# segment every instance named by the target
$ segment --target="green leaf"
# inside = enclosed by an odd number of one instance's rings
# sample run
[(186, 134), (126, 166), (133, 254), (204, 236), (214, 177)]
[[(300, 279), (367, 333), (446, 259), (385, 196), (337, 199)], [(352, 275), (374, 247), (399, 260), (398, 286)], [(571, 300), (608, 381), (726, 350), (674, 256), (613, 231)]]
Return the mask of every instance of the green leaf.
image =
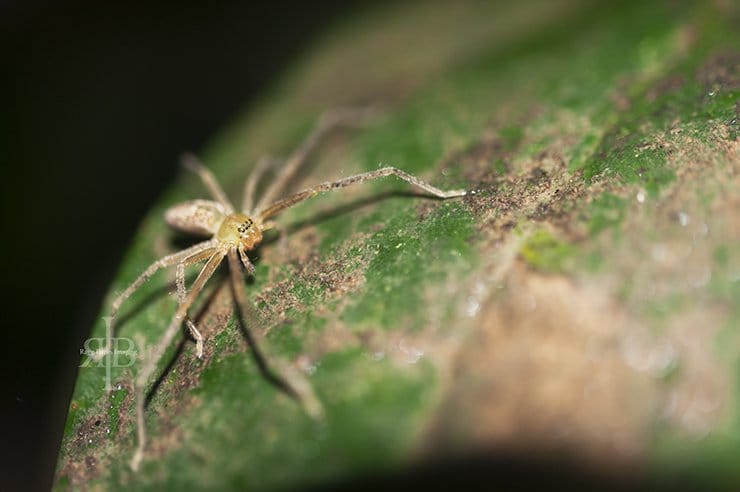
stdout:
[[(122, 359), (110, 369), (111, 391), (106, 391), (107, 368), (83, 357), (58, 460), (55, 488), (259, 490), (310, 485), (403, 469), (419, 461), (494, 450), (517, 457), (530, 448), (557, 461), (566, 449), (587, 467), (635, 466), (659, 481), (673, 476), (722, 484), (740, 481), (735, 463), (740, 439), (737, 359), (740, 313), (738, 94), (740, 90), (738, 8), (730, 2), (620, 2), (607, 5), (567, 0), (508, 3), (457, 2), (386, 4), (354, 14), (327, 32), (264, 97), (206, 148), (201, 156), (234, 199), (259, 155), (286, 155), (300, 143), (323, 110), (368, 102), (385, 106), (385, 116), (363, 129), (338, 132), (311, 159), (300, 186), (392, 164), (446, 189), (464, 187), (472, 191), (463, 199), (441, 201), (409, 195), (405, 184), (391, 178), (315, 198), (280, 217), (290, 231), (287, 251), (271, 237), (259, 250), (255, 277), (244, 283), (258, 314), (247, 320), (269, 352), (305, 374), (326, 411), (323, 420), (310, 419), (298, 404), (262, 376), (233, 316), (233, 303), (223, 275), (217, 275), (192, 311), (206, 340), (205, 358), (195, 359), (194, 344), (184, 337), (167, 352), (145, 418), (150, 437), (141, 471), (134, 473), (127, 466), (136, 445), (131, 378), (141, 364)], [(169, 205), (206, 195), (195, 177), (183, 175), (152, 210), (133, 239), (90, 339), (103, 338), (110, 300), (151, 263), (183, 242), (166, 229), (161, 215)], [(162, 335), (176, 307), (170, 271), (147, 282), (122, 309), (117, 337), (135, 342), (139, 355)]]

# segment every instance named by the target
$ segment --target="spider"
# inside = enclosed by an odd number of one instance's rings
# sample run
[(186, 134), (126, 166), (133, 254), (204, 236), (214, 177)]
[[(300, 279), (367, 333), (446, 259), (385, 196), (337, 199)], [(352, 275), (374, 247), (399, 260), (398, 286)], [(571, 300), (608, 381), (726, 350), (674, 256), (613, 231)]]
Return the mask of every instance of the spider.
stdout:
[[(266, 231), (273, 229), (283, 232), (272, 219), (285, 210), (316, 195), (378, 178), (393, 175), (441, 199), (464, 196), (467, 192), (463, 190), (443, 191), (412, 175), (393, 167), (386, 167), (319, 184), (278, 199), (278, 195), (283, 191), (320, 140), (335, 127), (357, 125), (367, 119), (369, 111), (346, 109), (327, 112), (306, 139), (287, 160), (283, 169), (255, 203), (255, 192), (259, 181), (270, 163), (269, 159), (260, 159), (245, 183), (243, 198), (239, 211), (233, 206), (211, 172), (192, 155), (184, 155), (183, 165), (198, 175), (210, 194), (211, 200), (196, 199), (174, 205), (165, 212), (165, 222), (175, 230), (209, 239), (159, 259), (152, 264), (112, 302), (107, 332), (108, 343), (104, 352), (110, 353), (115, 318), (123, 302), (127, 299), (160, 269), (175, 266), (178, 307), (169, 325), (160, 339), (148, 354), (134, 380), (137, 436), (137, 447), (130, 464), (136, 472), (143, 457), (147, 439), (144, 415), (146, 399), (145, 389), (149, 380), (180, 327), (185, 324), (196, 343), (196, 357), (203, 356), (203, 338), (188, 314), (188, 310), (225, 257), (229, 264), (230, 280), (236, 304), (242, 312), (247, 304), (242, 275), (242, 266), (250, 276), (254, 274), (254, 267), (246, 253), (259, 245)], [(299, 399), (310, 400), (310, 395), (300, 383), (282, 381), (282, 386)], [(205, 262), (188, 293), (185, 283), (185, 267)], [(267, 360), (246, 328), (245, 335), (262, 368)]]

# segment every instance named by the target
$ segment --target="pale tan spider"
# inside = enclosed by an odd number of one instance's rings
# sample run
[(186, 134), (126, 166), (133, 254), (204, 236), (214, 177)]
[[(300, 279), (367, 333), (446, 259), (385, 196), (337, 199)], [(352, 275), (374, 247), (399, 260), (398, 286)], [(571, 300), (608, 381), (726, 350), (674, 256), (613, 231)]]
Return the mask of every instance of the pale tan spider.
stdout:
[[(201, 358), (203, 351), (203, 338), (187, 314), (194, 301), (223, 259), (228, 258), (231, 284), (237, 305), (242, 314), (247, 303), (241, 271), (242, 265), (250, 275), (255, 272), (246, 252), (253, 249), (262, 241), (264, 231), (278, 227), (271, 219), (286, 209), (318, 194), (381, 177), (393, 175), (439, 198), (444, 199), (466, 195), (466, 190), (444, 191), (398, 169), (387, 167), (320, 184), (276, 200), (277, 195), (282, 192), (323, 136), (336, 126), (357, 124), (368, 118), (367, 110), (344, 110), (327, 113), (308, 137), (288, 159), (282, 171), (255, 204), (254, 199), (256, 187), (270, 161), (261, 159), (245, 183), (243, 200), (239, 212), (230, 202), (210, 171), (203, 166), (192, 156), (186, 156), (183, 163), (189, 169), (197, 173), (214, 200), (191, 200), (172, 207), (165, 212), (166, 223), (178, 231), (211, 238), (176, 253), (165, 256), (152, 264), (112, 302), (111, 321), (108, 325), (108, 344), (112, 339), (115, 318), (123, 302), (159, 270), (166, 267), (176, 266), (176, 278), (178, 307), (164, 334), (146, 358), (134, 381), (138, 445), (130, 465), (135, 471), (141, 462), (146, 444), (146, 431), (144, 417), (147, 384), (162, 357), (184, 322), (196, 342), (196, 355)], [(185, 266), (206, 262), (187, 293), (185, 284)], [(294, 380), (285, 384), (292, 395), (300, 399), (310, 400), (310, 391), (300, 387), (302, 383)], [(266, 358), (257, 348), (255, 341), (244, 326), (254, 355), (264, 364)]]

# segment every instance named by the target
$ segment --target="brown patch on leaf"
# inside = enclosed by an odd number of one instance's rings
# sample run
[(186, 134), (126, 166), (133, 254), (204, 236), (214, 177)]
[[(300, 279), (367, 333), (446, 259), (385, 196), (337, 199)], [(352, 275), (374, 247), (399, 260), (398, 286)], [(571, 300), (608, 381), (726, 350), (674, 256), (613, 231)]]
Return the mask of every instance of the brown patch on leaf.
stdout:
[[(579, 176), (575, 183), (553, 150), (531, 159), (517, 175), (490, 179), (499, 189), (474, 195), (465, 201), (481, 219), (481, 257), (488, 259), (472, 279), (461, 303), (458, 330), (467, 325), (467, 337), (442, 375), (444, 392), (440, 409), (428, 428), (425, 450), (475, 448), (555, 455), (567, 452), (609, 471), (637, 468), (658, 422), (663, 422), (690, 440), (702, 439), (719, 426), (733, 404), (731, 376), (738, 348), (720, 358), (716, 350), (716, 338), (727, 324), (731, 307), (707, 287), (716, 274), (727, 280), (740, 271), (740, 257), (732, 256), (729, 271), (718, 271), (714, 256), (717, 247), (740, 243), (740, 143), (729, 138), (729, 129), (718, 123), (708, 144), (676, 131), (670, 140), (659, 136), (650, 145), (666, 147), (667, 165), (677, 177), (657, 198), (649, 198), (638, 185), (618, 185), (601, 178), (586, 188)], [(517, 262), (517, 234), (512, 234), (510, 224), (537, 220), (580, 243), (587, 250), (601, 250), (608, 258), (598, 274), (542, 275)], [(614, 243), (611, 234), (589, 239), (582, 233), (578, 211), (594, 196), (607, 190), (628, 199), (627, 219), (620, 227), (626, 243)], [(470, 172), (484, 175), (479, 168)]]
[(126, 381), (121, 381), (114, 384), (117, 390), (126, 389), (124, 401), (118, 405), (117, 424), (117, 432), (112, 432), (112, 425), (108, 409), (117, 404), (112, 399), (121, 394), (119, 391), (113, 391), (91, 412), (76, 425), (74, 437), (64, 443), (64, 451), (65, 461), (60, 464), (59, 470), (56, 475), (56, 481), (65, 476), (72, 487), (82, 487), (101, 473), (111, 462), (114, 446), (128, 441), (126, 432), (121, 429), (127, 429), (131, 421), (127, 412), (133, 400), (131, 385)]
[(588, 197), (601, 192), (600, 187), (596, 186), (587, 188), (579, 172), (572, 173), (568, 171), (566, 162), (556, 145), (524, 164), (520, 173), (496, 176), (491, 167), (490, 161), (480, 160), (467, 167), (465, 173), (469, 180), (480, 183), (476, 193), (466, 197), (465, 203), (478, 218), (478, 230), (495, 243), (502, 241), (515, 225), (524, 221), (548, 222), (562, 228), (563, 232), (573, 240), (577, 240), (583, 237), (584, 232), (572, 218), (572, 214), (577, 206), (581, 206), (588, 201)]
[(621, 334), (630, 327), (630, 320), (617, 303), (603, 290), (564, 278), (535, 274), (519, 263), (508, 274), (505, 292), (495, 293), (483, 303), (483, 309), (473, 322), (477, 327), (461, 349), (452, 369), (455, 382), (430, 433), (433, 446), (477, 445), (512, 450), (579, 450), (595, 462), (601, 461), (613, 465), (615, 459), (626, 462), (643, 447), (638, 422), (643, 422), (655, 404), (650, 393), (650, 378), (638, 374), (625, 363), (620, 345)]
[[(364, 274), (369, 258), (348, 256), (350, 249), (362, 243), (365, 237), (363, 234), (356, 234), (328, 258), (321, 258), (315, 248), (307, 250), (300, 260), (286, 265), (281, 273), (282, 279), (268, 284), (255, 297), (255, 303), (260, 311), (254, 313), (263, 335), (274, 329), (279, 329), (289, 321), (291, 311), (303, 312), (309, 310), (320, 316), (329, 317), (336, 317), (323, 307), (329, 302), (339, 302), (336, 312), (341, 312), (343, 299), (348, 299), (347, 294), (360, 288), (364, 280)], [(335, 329), (338, 323), (335, 319), (327, 325), (333, 328), (324, 330), (306, 342), (303, 355), (294, 363), (300, 367), (307, 368), (322, 355), (337, 349), (337, 344), (349, 343), (357, 340), (357, 335), (342, 328)], [(311, 305), (307, 305), (294, 290), (297, 285), (305, 288), (312, 289), (316, 296)]]
[(696, 78), (705, 88), (706, 92), (729, 91), (740, 90), (740, 52), (736, 51), (720, 52), (713, 56), (703, 64), (697, 73)]
[(347, 247), (342, 251), (338, 251), (334, 257), (322, 259), (314, 252), (304, 258), (302, 262), (291, 263), (284, 274), (285, 278), (268, 285), (255, 297), (255, 303), (259, 306), (261, 331), (266, 332), (285, 322), (291, 310), (303, 311), (310, 307), (305, 305), (294, 290), (296, 284), (313, 289), (319, 293), (316, 301), (319, 306), (331, 300), (339, 299), (346, 294), (359, 288), (363, 280), (364, 266), (360, 258), (352, 258), (352, 268), (347, 268), (346, 261)]
[[(157, 411), (156, 433), (150, 429), (150, 442), (147, 448), (147, 459), (162, 456), (180, 442), (182, 437), (177, 422), (183, 415), (187, 414), (196, 402), (188, 392), (197, 385), (202, 372), (214, 355), (213, 336), (225, 328), (233, 311), (232, 297), (227, 283), (223, 282), (215, 287), (199, 314), (193, 319), (205, 340), (203, 359), (195, 358), (194, 344), (184, 335), (166, 372), (157, 375), (161, 380), (154, 390), (152, 400), (146, 412)], [(60, 467), (57, 477), (66, 476), (72, 486), (82, 486), (104, 473), (111, 461), (111, 456), (118, 455), (128, 456), (133, 452), (135, 444), (132, 437), (135, 427), (133, 390), (129, 380), (117, 382), (115, 387), (127, 389), (125, 398), (118, 408), (118, 422), (116, 435), (111, 435), (108, 409), (113, 403), (110, 399), (120, 393), (113, 391), (76, 426), (74, 439), (68, 442), (68, 449), (62, 454), (68, 459)], [(247, 345), (242, 339), (243, 348)], [(218, 353), (227, 353), (222, 349)]]
[(682, 87), (685, 83), (684, 77), (680, 75), (677, 75), (668, 77), (660, 81), (649, 89), (646, 93), (645, 97), (648, 101), (652, 102), (665, 94), (676, 91)]

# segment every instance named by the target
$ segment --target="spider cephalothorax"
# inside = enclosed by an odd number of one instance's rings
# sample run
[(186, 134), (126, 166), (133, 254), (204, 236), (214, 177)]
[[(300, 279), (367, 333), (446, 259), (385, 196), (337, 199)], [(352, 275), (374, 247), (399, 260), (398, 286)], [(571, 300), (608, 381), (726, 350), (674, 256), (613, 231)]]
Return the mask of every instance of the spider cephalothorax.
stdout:
[(261, 224), (245, 214), (239, 213), (233, 213), (224, 218), (215, 236), (219, 241), (232, 246), (241, 247), (247, 250), (253, 249), (262, 239), (262, 229)]

